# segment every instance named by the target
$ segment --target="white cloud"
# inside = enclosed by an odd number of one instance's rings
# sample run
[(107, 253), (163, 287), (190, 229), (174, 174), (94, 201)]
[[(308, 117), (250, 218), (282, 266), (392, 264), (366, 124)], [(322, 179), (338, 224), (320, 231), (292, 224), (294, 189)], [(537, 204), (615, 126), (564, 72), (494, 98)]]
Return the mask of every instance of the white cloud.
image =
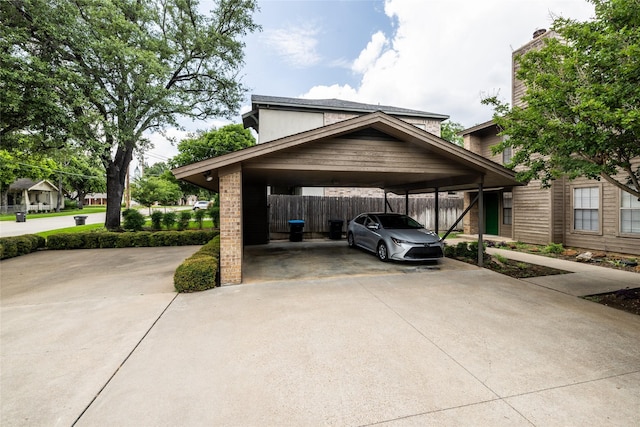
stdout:
[(530, 40), (535, 29), (549, 27), (552, 21), (551, 13), (584, 21), (593, 15), (593, 6), (582, 0), (532, 0), (515, 2), (511, 0), (470, 0), (438, 1), (386, 0), (385, 12), (394, 23), (395, 33), (387, 36), (380, 32), (375, 34), (353, 62), (352, 70), (361, 75), (360, 85), (354, 88), (338, 84), (312, 87), (303, 97), (339, 98), (362, 102), (392, 105), (450, 115), (451, 119), (468, 127), (490, 119), (493, 111), (479, 103), (484, 94), (495, 94), (498, 90), (502, 99), (511, 100), (511, 52)]
[(371, 40), (367, 45), (365, 49), (361, 51), (360, 56), (352, 63), (352, 70), (358, 73), (364, 73), (370, 69), (373, 66), (383, 50), (388, 45), (388, 41), (383, 33), (379, 31), (372, 36)]
[(265, 31), (263, 40), (273, 49), (290, 65), (297, 68), (305, 68), (310, 67), (319, 63), (322, 57), (317, 53), (318, 37), (319, 30), (312, 26), (308, 27), (292, 27), (269, 30)]
[(316, 86), (312, 88), (307, 92), (299, 97), (301, 98), (314, 99), (330, 99), (335, 98), (345, 100), (353, 100), (358, 98), (358, 91), (348, 85), (340, 85), (336, 84), (331, 86)]

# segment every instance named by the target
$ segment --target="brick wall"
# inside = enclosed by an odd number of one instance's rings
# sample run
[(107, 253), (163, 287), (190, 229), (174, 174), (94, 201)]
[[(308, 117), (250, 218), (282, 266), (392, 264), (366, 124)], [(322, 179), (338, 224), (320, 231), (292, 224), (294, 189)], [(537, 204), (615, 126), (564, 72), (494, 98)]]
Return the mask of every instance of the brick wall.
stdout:
[(242, 230), (242, 177), (241, 168), (239, 166), (226, 169), (220, 171), (219, 175), (220, 191), (220, 241), (221, 245), (220, 260), (220, 280), (222, 285), (240, 284), (242, 280), (242, 255), (243, 251)]

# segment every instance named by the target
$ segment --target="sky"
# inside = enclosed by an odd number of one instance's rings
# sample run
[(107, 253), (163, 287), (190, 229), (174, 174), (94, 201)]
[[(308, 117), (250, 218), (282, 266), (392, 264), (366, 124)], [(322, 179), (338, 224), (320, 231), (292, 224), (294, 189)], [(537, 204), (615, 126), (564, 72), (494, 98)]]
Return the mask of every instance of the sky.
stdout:
[[(318, 99), (333, 98), (373, 104), (388, 105), (447, 115), (465, 128), (491, 120), (492, 110), (479, 102), (484, 96), (495, 95), (508, 102), (511, 98), (511, 70), (512, 52), (531, 40), (535, 29), (550, 28), (554, 15), (584, 21), (594, 17), (594, 6), (585, 0), (259, 0), (260, 11), (253, 17), (263, 30), (245, 37), (245, 66), (242, 72), (242, 82), (249, 89), (240, 112), (232, 120), (214, 119), (203, 122), (184, 122), (185, 130), (169, 129), (167, 134), (179, 140), (195, 130), (205, 130), (231, 123), (241, 123), (241, 114), (250, 110), (251, 94)], [(158, 133), (149, 136), (155, 148), (145, 154), (145, 162), (151, 164), (166, 160), (177, 153), (175, 146)], [(207, 7), (211, 0), (201, 0), (202, 7)]]

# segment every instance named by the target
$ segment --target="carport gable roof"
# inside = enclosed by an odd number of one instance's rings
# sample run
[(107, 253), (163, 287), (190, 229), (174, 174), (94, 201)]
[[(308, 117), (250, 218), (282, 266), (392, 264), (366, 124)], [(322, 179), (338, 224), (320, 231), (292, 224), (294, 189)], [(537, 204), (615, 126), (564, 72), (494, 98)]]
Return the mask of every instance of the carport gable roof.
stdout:
[[(262, 144), (174, 169), (173, 173), (177, 178), (218, 192), (218, 175), (221, 169), (241, 165), (245, 178), (261, 181), (268, 185), (348, 187), (378, 187), (398, 194), (430, 192), (437, 188), (442, 191), (475, 190), (482, 181), (485, 187), (507, 187), (519, 185), (514, 173), (498, 164), (383, 112), (378, 111)], [(399, 155), (413, 160), (409, 166), (394, 163), (396, 147), (403, 148)], [(310, 152), (319, 156), (317, 161), (312, 160)], [(213, 180), (207, 182), (204, 174), (209, 174)], [(352, 150), (351, 161), (347, 158)], [(386, 151), (375, 151), (381, 147)]]

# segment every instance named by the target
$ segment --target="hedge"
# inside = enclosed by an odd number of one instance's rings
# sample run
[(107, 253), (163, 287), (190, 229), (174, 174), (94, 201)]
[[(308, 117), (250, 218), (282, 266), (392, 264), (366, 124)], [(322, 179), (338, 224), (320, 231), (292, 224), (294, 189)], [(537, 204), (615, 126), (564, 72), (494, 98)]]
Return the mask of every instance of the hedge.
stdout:
[(206, 244), (197, 252), (183, 262), (176, 270), (174, 274), (174, 286), (177, 291), (183, 293), (201, 291), (213, 288), (218, 284), (218, 266), (220, 251), (220, 237), (218, 234)]
[(0, 259), (5, 259), (24, 255), (45, 247), (45, 240), (43, 237), (31, 234), (16, 236), (0, 238)]
[(129, 232), (100, 232), (70, 233), (54, 234), (49, 236), (46, 241), (46, 248), (56, 250), (79, 249), (108, 248), (141, 247), (176, 246), (193, 245), (203, 245), (210, 241), (217, 233), (212, 231), (195, 230), (189, 231)]

